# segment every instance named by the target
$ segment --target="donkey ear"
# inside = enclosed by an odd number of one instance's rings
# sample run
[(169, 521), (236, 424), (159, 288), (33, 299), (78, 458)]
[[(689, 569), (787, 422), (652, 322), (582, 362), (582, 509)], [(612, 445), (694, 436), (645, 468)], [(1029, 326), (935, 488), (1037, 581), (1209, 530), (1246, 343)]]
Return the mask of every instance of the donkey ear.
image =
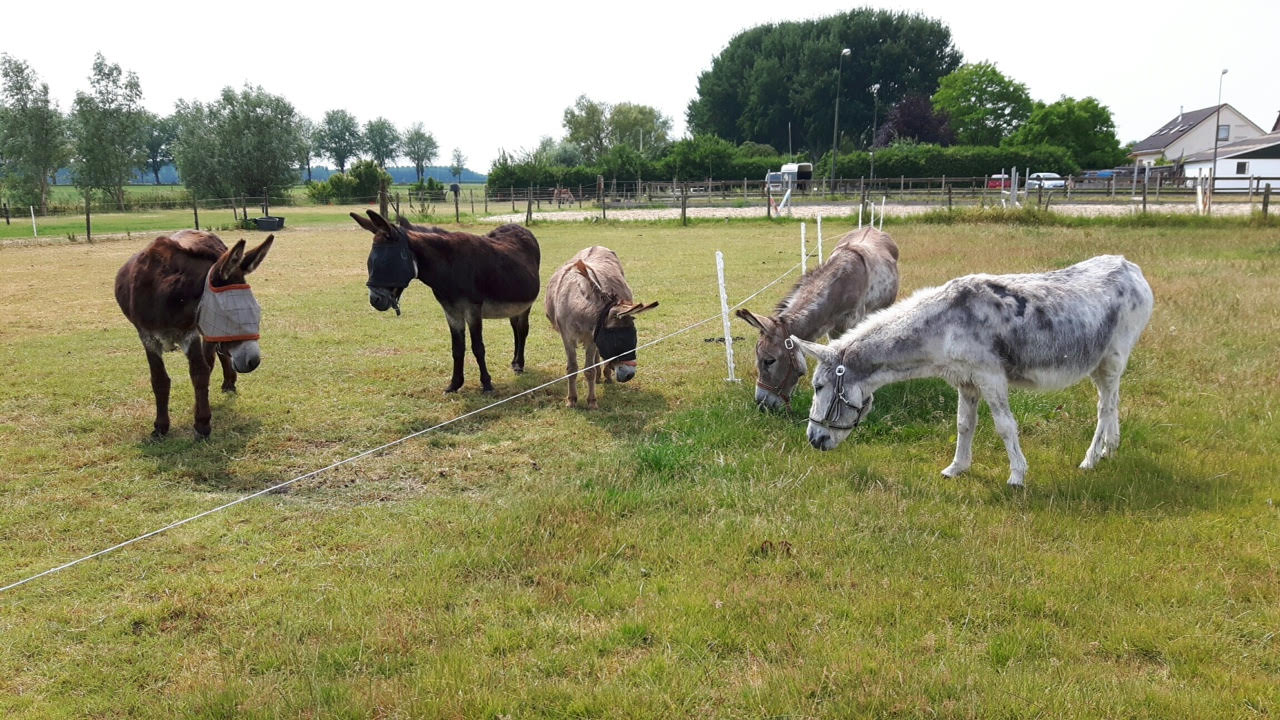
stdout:
[(211, 271), (212, 275), (224, 281), (228, 280), (239, 268), (244, 256), (245, 240), (241, 238), (232, 248), (224, 252), (215, 263)]
[(370, 209), (366, 213), (374, 227), (380, 230), (391, 230), (392, 228), (385, 218), (375, 211)]
[(274, 234), (267, 236), (265, 241), (255, 248), (246, 252), (240, 266), (244, 274), (248, 274), (254, 271), (261, 263), (264, 260), (270, 249), (274, 240)]
[(793, 335), (789, 337), (805, 356), (824, 364), (833, 365), (838, 363), (838, 353), (829, 346), (803, 340)]
[(604, 289), (594, 271), (581, 260), (577, 260), (574, 265), (574, 269), (589, 281), (596, 290), (603, 293)]
[(370, 232), (377, 232), (377, 230), (373, 224), (367, 219), (351, 211), (350, 215), (359, 226)]
[(766, 332), (765, 322), (765, 318), (756, 315), (745, 308), (741, 308), (736, 311), (735, 315), (754, 327), (761, 332)]
[(618, 317), (634, 316), (658, 306), (660, 304), (656, 301), (645, 306), (643, 303), (634, 303), (625, 309), (614, 314)]

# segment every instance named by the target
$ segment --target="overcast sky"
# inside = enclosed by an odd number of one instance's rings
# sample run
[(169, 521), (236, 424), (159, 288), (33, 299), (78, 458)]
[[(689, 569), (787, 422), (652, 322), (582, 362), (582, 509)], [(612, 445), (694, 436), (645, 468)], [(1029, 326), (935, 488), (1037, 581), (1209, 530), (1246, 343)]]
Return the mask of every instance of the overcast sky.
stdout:
[[(699, 76), (736, 33), (763, 23), (821, 17), (858, 6), (847, 3), (743, 0), (727, 3), (655, 0), (646, 3), (572, 2), (309, 2), (65, 2), (48, 5), (24, 1), (5, 4), (1, 50), (30, 63), (66, 111), (78, 89), (84, 91), (95, 51), (139, 76), (148, 108), (167, 115), (178, 98), (211, 101), (224, 86), (251, 83), (288, 98), (302, 114), (318, 120), (329, 109), (346, 108), (362, 122), (384, 115), (401, 128), (420, 120), (438, 141), (442, 166), (458, 146), (471, 169), (485, 173), (500, 149), (532, 148), (542, 136), (562, 137), (562, 113), (580, 94), (608, 103), (629, 102), (651, 105), (672, 118), (676, 137), (685, 133), (684, 113)], [(1093, 96), (1112, 110), (1121, 142), (1141, 139), (1175, 116), (1181, 104), (1188, 110), (1216, 104), (1220, 71), (1227, 67), (1221, 97), (1268, 132), (1280, 111), (1275, 32), (1280, 25), (1280, 1), (1160, 2), (971, 2), (967, 0), (916, 0), (902, 4), (868, 3), (873, 7), (921, 13), (946, 23), (966, 61), (993, 60), (1004, 74), (1026, 85), (1036, 100)]]

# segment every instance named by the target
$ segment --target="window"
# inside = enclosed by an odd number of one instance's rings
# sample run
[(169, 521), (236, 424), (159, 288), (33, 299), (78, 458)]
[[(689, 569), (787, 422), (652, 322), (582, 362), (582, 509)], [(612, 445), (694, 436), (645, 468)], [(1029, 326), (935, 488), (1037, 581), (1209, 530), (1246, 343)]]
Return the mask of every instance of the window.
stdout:
[(1226, 141), (1229, 139), (1230, 131), (1230, 125), (1219, 125), (1217, 132), (1217, 141)]
[(1247, 162), (1237, 162), (1235, 175), (1247, 175), (1249, 163)]

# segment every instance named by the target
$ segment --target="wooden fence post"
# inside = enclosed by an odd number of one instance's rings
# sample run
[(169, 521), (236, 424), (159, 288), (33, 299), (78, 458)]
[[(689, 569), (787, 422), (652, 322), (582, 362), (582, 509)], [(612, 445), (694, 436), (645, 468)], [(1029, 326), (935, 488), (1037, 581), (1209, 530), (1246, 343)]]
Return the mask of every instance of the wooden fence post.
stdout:
[(531, 183), (528, 189), (528, 194), (525, 225), (531, 224), (532, 220), (533, 206), (533, 187)]
[(953, 209), (952, 202), (952, 187), (949, 185), (946, 186), (947, 196), (947, 207), (949, 212)]
[(682, 226), (687, 226), (687, 217), (686, 212), (689, 188), (688, 183), (685, 183), (681, 195), (681, 214)]
[(6, 201), (3, 205), (3, 212), (5, 219), (6, 225), (11, 225), (10, 216), (10, 210), (8, 205)]
[(471, 209), (471, 213), (474, 217), (475, 213), (474, 190), (472, 187), (469, 191), (469, 196)]
[[(194, 228), (199, 230), (198, 211), (198, 205), (197, 196), (193, 192), (191, 196), (192, 200), (192, 204), (194, 219)], [(234, 210), (234, 204), (233, 207)]]
[(514, 187), (509, 185), (509, 195), (511, 199), (512, 205), (512, 213), (516, 212), (516, 204), (514, 194)]
[(1143, 214), (1147, 214), (1148, 194), (1148, 190), (1149, 184), (1145, 179), (1143, 184), (1142, 203), (1142, 210)]
[(86, 241), (92, 244), (90, 209), (90, 195), (88, 191), (85, 192), (85, 215)]
[(1271, 184), (1267, 183), (1264, 188), (1262, 203), (1262, 214), (1264, 221), (1267, 219), (1269, 211), (1269, 206), (1271, 194)]

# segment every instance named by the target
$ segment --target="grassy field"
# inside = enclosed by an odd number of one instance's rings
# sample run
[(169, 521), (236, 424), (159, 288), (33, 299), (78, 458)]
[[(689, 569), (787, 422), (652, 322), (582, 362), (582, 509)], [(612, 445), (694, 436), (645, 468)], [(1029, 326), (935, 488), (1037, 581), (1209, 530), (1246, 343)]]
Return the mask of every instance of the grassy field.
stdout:
[[(1068, 228), (903, 224), (888, 227), (900, 244), (903, 293), (964, 273), (1045, 270), (1101, 253), (1122, 253), (1142, 266), (1156, 294), (1156, 311), (1121, 385), (1122, 448), (1092, 473), (1075, 469), (1093, 433), (1093, 386), (1012, 397), (1030, 467), (1025, 493), (1006, 489), (1007, 459), (983, 406), (970, 474), (950, 481), (938, 475), (953, 453), (955, 392), (933, 380), (882, 389), (869, 422), (835, 452), (817, 453), (804, 441), (807, 383), (791, 415), (762, 415), (751, 404), (753, 330), (734, 319), (743, 384), (726, 384), (719, 319), (642, 352), (635, 382), (604, 387), (598, 411), (564, 409), (562, 383), (374, 456), (0, 595), (0, 715), (7, 718), (722, 717), (1173, 718), (1270, 717), (1280, 713), (1280, 520), (1275, 421), (1280, 390), (1280, 235), (1274, 228)], [(240, 395), (214, 397), (212, 439), (192, 441), (190, 387), (179, 355), (166, 356), (173, 380), (172, 437), (148, 441), (153, 408), (142, 349), (110, 294), (113, 273), (143, 240), (0, 248), (0, 345), (6, 361), (0, 380), (0, 586), (485, 405), (471, 358), (463, 392), (444, 397), (450, 364), (443, 314), (425, 287), (406, 290), (402, 318), (372, 311), (364, 287), (369, 236), (350, 223), (291, 226), (251, 281), (264, 309), (263, 367), (240, 380)], [(705, 222), (694, 225), (538, 224), (544, 278), (581, 247), (602, 243), (619, 252), (638, 299), (662, 303), (638, 323), (644, 341), (716, 314), (713, 250), (726, 251), (731, 301), (754, 291), (795, 263), (796, 223)], [(505, 321), (485, 324), (497, 398), (558, 378), (565, 358), (537, 304), (524, 376), (507, 370), (512, 339)], [(787, 289), (783, 282), (749, 307), (766, 311)], [(829, 236), (849, 226), (828, 220)]]

